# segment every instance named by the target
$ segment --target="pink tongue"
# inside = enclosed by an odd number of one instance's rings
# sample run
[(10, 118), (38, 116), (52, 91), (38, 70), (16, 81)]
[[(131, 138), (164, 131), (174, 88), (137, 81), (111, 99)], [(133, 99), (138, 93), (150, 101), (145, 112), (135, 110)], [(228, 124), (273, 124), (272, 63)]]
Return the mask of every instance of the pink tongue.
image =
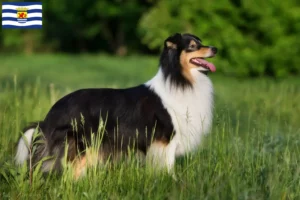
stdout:
[(193, 60), (194, 62), (200, 64), (198, 65), (203, 65), (210, 69), (211, 72), (215, 72), (216, 71), (216, 67), (214, 66), (215, 65), (203, 59), (199, 58), (193, 58)]

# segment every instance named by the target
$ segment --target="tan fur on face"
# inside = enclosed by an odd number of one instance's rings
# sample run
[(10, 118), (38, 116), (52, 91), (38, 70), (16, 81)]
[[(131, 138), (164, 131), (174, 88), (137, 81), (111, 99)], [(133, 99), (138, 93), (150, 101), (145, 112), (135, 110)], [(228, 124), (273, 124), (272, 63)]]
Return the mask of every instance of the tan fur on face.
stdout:
[[(190, 72), (191, 69), (196, 68), (198, 67), (190, 62), (190, 59), (198, 57), (202, 57), (203, 58), (207, 57), (210, 53), (210, 48), (206, 47), (201, 47), (199, 50), (191, 52), (186, 52), (184, 49), (181, 53), (180, 58), (180, 62), (182, 69), (182, 71), (181, 71), (183, 75), (189, 82), (193, 84), (194, 82), (195, 81)], [(190, 43), (190, 46), (194, 44), (195, 46), (196, 44), (196, 42), (192, 40)]]

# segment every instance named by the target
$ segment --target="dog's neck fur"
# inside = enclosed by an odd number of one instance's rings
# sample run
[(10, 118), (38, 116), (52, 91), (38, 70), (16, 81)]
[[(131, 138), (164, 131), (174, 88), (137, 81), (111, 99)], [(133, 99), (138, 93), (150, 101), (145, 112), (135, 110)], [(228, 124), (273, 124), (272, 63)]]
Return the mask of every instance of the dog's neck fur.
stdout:
[(195, 69), (190, 70), (195, 81), (191, 87), (185, 88), (179, 88), (175, 85), (171, 83), (170, 78), (165, 78), (161, 68), (156, 75), (149, 81), (145, 85), (158, 94), (161, 99), (163, 104), (167, 110), (171, 117), (175, 131), (175, 135), (173, 139), (177, 141), (178, 145), (176, 151), (176, 155), (182, 155), (195, 149), (199, 144), (203, 135), (210, 131), (212, 121), (213, 99), (213, 89), (212, 84), (209, 78)]

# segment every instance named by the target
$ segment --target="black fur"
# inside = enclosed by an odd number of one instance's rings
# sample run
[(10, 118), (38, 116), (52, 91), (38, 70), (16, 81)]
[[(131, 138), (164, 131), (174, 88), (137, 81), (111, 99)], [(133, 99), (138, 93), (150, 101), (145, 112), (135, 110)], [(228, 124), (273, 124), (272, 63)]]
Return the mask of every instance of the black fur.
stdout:
[[(129, 147), (134, 148), (142, 152), (146, 153), (148, 147), (151, 143), (153, 139), (168, 142), (173, 134), (173, 126), (169, 114), (163, 106), (160, 99), (157, 95), (144, 85), (140, 85), (129, 89), (84, 89), (76, 91), (60, 99), (50, 110), (43, 122), (39, 122), (39, 127), (45, 138), (49, 154), (55, 156), (63, 157), (64, 145), (64, 141), (75, 141), (76, 145), (75, 152), (69, 152), (70, 155), (77, 154), (77, 152), (84, 152), (86, 145), (90, 145), (91, 133), (97, 134), (100, 120), (106, 121), (105, 132), (103, 136), (102, 145), (106, 152), (119, 152), (125, 150)], [(107, 156), (114, 156), (113, 153)], [(56, 168), (60, 167), (58, 163)]]
[[(160, 58), (160, 63), (165, 79), (170, 78), (171, 83), (175, 85), (174, 86), (182, 88), (189, 87), (191, 87), (191, 83), (187, 80), (185, 78), (181, 73), (180, 56), (182, 49), (183, 49), (182, 36), (181, 34), (176, 33), (176, 34), (166, 39), (165, 44), (165, 46)], [(168, 42), (170, 42), (176, 45), (176, 48), (168, 48), (166, 44)]]

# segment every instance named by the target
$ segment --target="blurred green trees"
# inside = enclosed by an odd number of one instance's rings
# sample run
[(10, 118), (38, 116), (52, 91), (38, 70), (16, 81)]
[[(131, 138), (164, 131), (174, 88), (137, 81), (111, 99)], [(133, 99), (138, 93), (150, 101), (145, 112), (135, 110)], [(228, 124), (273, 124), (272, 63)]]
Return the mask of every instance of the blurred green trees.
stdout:
[(244, 76), (255, 76), (266, 75), (281, 77), (292, 74), (300, 74), (300, 10), (299, 1), (295, 0), (284, 1), (274, 0), (265, 1), (221, 0), (200, 1), (196, 0), (150, 0), (146, 1), (134, 0), (101, 0), (97, 1), (91, 0), (80, 1), (64, 0), (59, 1), (43, 0), (43, 30), (2, 30), (0, 36), (0, 52), (24, 52), (28, 53), (37, 52), (106, 52), (121, 55), (133, 53), (158, 53), (165, 38), (176, 32), (189, 32), (199, 36), (205, 44), (217, 46), (220, 50), (216, 61), (222, 73)]
[(288, 74), (295, 74), (300, 72), (300, 12), (299, 1), (294, 0), (284, 1), (267, 1), (217, 0), (206, 1), (192, 0), (179, 1), (160, 1), (144, 15), (142, 17), (139, 29), (143, 37), (143, 42), (151, 48), (158, 48), (161, 44), (160, 38), (164, 38), (176, 31), (197, 33), (205, 44), (212, 44), (220, 48), (219, 60), (219, 64), (224, 73), (250, 76), (263, 75), (284, 76)]
[(28, 53), (38, 51), (59, 51), (75, 53), (78, 52), (97, 52), (101, 51), (123, 55), (129, 52), (139, 51), (142, 48), (146, 48), (141, 43), (136, 29), (139, 19), (146, 10), (150, 7), (151, 3), (143, 2), (136, 0), (125, 1), (121, 0), (99, 0), (101, 1), (87, 0), (82, 1), (64, 0), (56, 1), (50, 0), (43, 0), (43, 26), (42, 30), (2, 30), (1, 35), (1, 45), (0, 50), (3, 52), (16, 52), (21, 51)]

